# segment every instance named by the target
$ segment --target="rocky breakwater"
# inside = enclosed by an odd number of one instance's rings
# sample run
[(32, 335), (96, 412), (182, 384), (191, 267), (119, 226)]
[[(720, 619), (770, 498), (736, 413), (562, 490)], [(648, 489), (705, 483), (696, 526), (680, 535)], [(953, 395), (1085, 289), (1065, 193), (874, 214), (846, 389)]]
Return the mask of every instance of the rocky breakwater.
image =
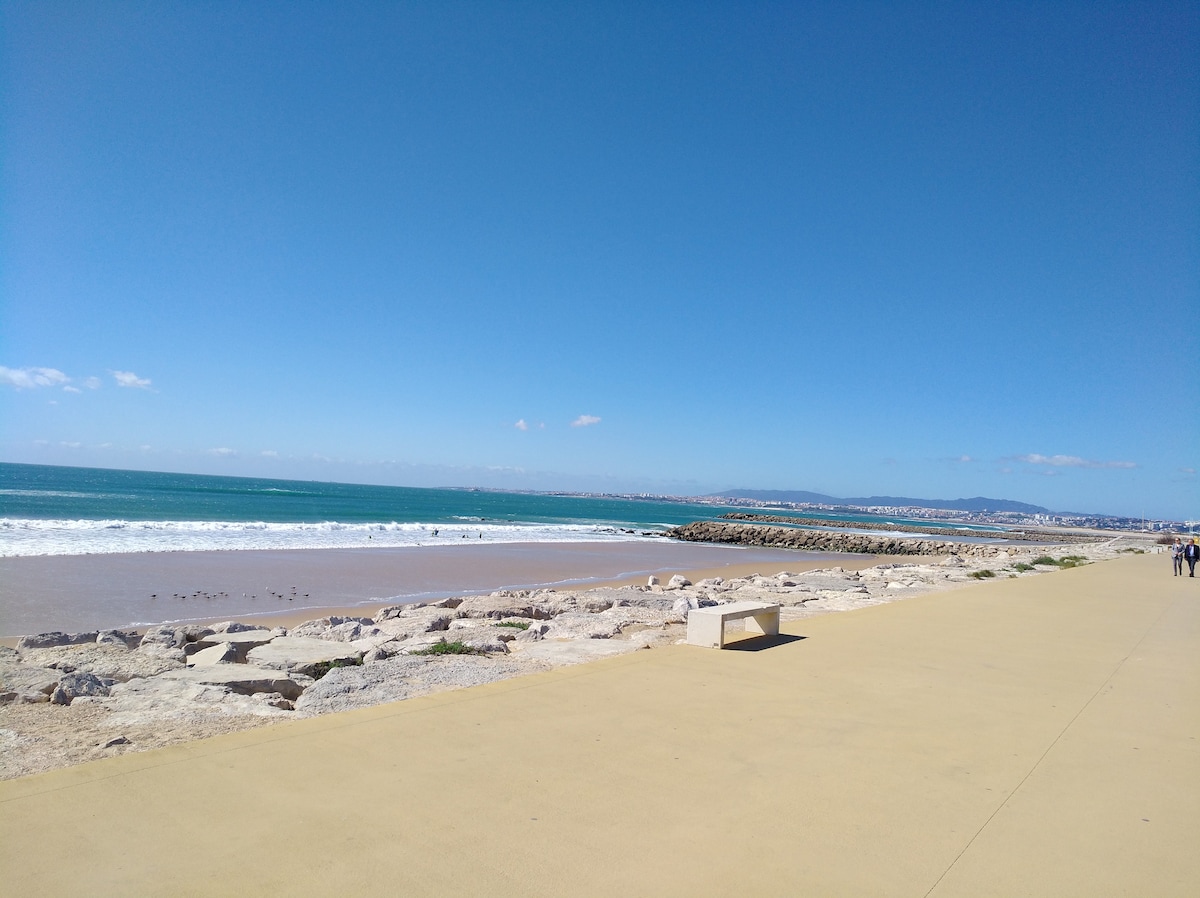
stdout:
[(686, 541), (859, 554), (941, 556), (950, 554), (980, 558), (993, 557), (999, 550), (997, 546), (905, 537), (888, 537), (752, 523), (738, 523), (726, 521), (700, 521), (667, 530), (667, 536)]
[[(724, 520), (748, 521), (828, 528), (837, 524), (829, 519), (738, 512), (732, 512), (719, 516)], [(940, 526), (905, 524), (888, 522), (878, 525), (878, 529), (885, 529), (889, 531), (939, 536), (985, 535), (977, 532), (972, 533), (963, 528)], [(1008, 541), (1025, 541), (1049, 543), (1060, 543), (1066, 541), (1062, 532), (1024, 528), (1020, 529), (1010, 528), (993, 534)], [(1101, 542), (1106, 536), (1075, 534), (1070, 536), (1070, 541), (1078, 543)]]

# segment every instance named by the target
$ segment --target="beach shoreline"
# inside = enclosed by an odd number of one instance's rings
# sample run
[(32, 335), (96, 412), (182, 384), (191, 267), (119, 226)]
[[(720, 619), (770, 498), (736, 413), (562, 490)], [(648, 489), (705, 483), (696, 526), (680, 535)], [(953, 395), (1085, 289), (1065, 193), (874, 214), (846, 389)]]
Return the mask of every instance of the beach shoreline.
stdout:
[(282, 625), (334, 614), (369, 616), (381, 606), (509, 589), (574, 588), (644, 584), (651, 575), (737, 576), (762, 570), (801, 570), (836, 564), (861, 567), (880, 563), (877, 556), (709, 545), (648, 538), (644, 541), (577, 543), (524, 543), (407, 548), (317, 549), (128, 553), (0, 558), (0, 645), (14, 645), (19, 636), (52, 631), (76, 632), (100, 629), (140, 629), (164, 623), (192, 624), (234, 619)]

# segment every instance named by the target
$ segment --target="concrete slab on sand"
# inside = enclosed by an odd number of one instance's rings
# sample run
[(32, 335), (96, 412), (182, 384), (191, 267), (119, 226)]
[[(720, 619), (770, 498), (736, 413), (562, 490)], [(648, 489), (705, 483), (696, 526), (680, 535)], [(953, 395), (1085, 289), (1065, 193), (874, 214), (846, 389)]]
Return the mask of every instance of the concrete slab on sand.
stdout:
[(1033, 578), (986, 583), (885, 605), (785, 624), (779, 640), (720, 651), (674, 646), (386, 706), (284, 724), (0, 783), (0, 891), (8, 895), (227, 895), (378, 891), (407, 895), (1048, 895), (1196, 895), (1200, 890), (1200, 583), (1170, 576), (1163, 556), (1140, 556)]

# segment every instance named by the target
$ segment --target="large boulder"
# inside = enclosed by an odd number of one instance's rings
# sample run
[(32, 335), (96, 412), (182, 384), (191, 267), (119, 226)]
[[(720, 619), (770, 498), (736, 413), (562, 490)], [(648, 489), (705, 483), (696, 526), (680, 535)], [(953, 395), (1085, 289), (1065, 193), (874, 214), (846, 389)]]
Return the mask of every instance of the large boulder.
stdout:
[(140, 642), (141, 636), (134, 631), (116, 630), (101, 630), (97, 636), (95, 644), (125, 649), (129, 649), (135, 646)]
[(63, 674), (58, 670), (47, 667), (21, 663), (8, 660), (0, 660), (0, 691), (13, 692), (18, 697), (27, 695), (32, 698), (38, 696), (49, 696), (57, 686)]
[(220, 686), (243, 695), (278, 692), (287, 699), (293, 700), (299, 697), (307, 680), (300, 680), (281, 670), (238, 664), (214, 664), (172, 671), (162, 674), (157, 679), (173, 680), (196, 685)]
[(463, 656), (418, 657), (404, 656), (365, 666), (335, 668), (307, 689), (295, 704), (296, 712), (307, 716), (371, 706), (444, 690), (483, 684), (510, 677), (529, 669), (511, 660), (478, 655)]
[(622, 621), (607, 614), (567, 613), (556, 617), (549, 623), (549, 627), (545, 635), (546, 639), (609, 639), (619, 634), (622, 628)]
[(257, 626), (233, 620), (229, 620), (214, 624), (209, 628), (212, 633), (233, 633), (244, 632), (261, 629)]
[(363, 652), (347, 643), (304, 637), (285, 636), (276, 638), (267, 644), (251, 649), (247, 656), (247, 662), (253, 665), (306, 674), (320, 673), (335, 665), (358, 665), (361, 661)]
[(516, 592), (502, 591), (488, 595), (467, 597), (456, 609), (459, 617), (503, 619), (507, 618), (546, 619), (550, 616), (549, 612), (536, 603), (530, 600), (530, 593), (523, 591)]
[(59, 631), (53, 631), (45, 633), (22, 636), (17, 644), (18, 651), (30, 649), (46, 648), (95, 643), (99, 634), (98, 631), (70, 634)]
[(105, 726), (115, 729), (138, 726), (152, 726), (165, 720), (201, 722), (215, 716), (235, 716), (274, 717), (288, 714), (271, 703), (282, 697), (274, 691), (256, 693), (252, 695), (241, 694), (221, 685), (160, 677), (152, 677), (111, 686), (109, 697), (77, 698), (74, 703), (96, 704), (106, 709)]
[(378, 623), (412, 613), (416, 610), (425, 608), (450, 609), (456, 609), (464, 599), (458, 597), (450, 597), (430, 602), (414, 602), (388, 606), (380, 609), (373, 618), (374, 623)]
[(85, 672), (101, 677), (122, 681), (137, 677), (154, 676), (164, 671), (184, 666), (182, 650), (165, 647), (161, 650), (131, 651), (122, 646), (94, 642), (89, 644), (69, 645), (51, 648), (27, 650), (21, 654), (25, 663), (56, 668), (60, 673)]
[(405, 606), (405, 610), (402, 614), (377, 621), (376, 625), (379, 631), (391, 640), (403, 640), (419, 634), (447, 631), (451, 622), (457, 617), (456, 611), (432, 606), (428, 607), (412, 608)]
[(307, 637), (346, 642), (353, 642), (357, 640), (378, 636), (384, 632), (377, 627), (371, 618), (363, 617), (358, 618), (335, 616), (305, 622), (291, 629), (287, 635), (294, 637)]
[(51, 695), (51, 703), (68, 706), (75, 699), (82, 696), (107, 696), (114, 681), (100, 678), (88, 673), (71, 673), (63, 676)]
[(189, 656), (186, 663), (188, 667), (204, 666), (222, 663), (237, 663), (242, 660), (239, 656), (239, 651), (236, 645), (225, 641), (198, 651)]
[(203, 651), (215, 646), (228, 646), (234, 651), (234, 662), (245, 663), (249, 650), (267, 644), (279, 636), (274, 631), (260, 628), (249, 628), (209, 633), (197, 641), (185, 647), (184, 652)]

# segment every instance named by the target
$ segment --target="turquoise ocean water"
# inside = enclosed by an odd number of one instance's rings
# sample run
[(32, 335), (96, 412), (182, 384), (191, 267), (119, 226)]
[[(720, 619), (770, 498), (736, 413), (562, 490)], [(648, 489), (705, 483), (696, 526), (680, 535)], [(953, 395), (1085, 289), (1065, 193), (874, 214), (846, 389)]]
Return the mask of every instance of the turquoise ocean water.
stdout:
[(728, 508), (669, 502), (453, 489), (432, 489), (14, 464), (0, 464), (0, 556), (232, 549), (335, 548), (442, 544), (464, 538), (494, 542), (566, 542), (638, 539), (671, 526), (717, 516)]
[[(679, 524), (714, 518), (732, 509), (727, 506), (682, 502), (458, 489), (432, 489), (0, 463), (0, 557), (237, 549), (343, 548), (432, 545), (467, 539), (492, 543), (639, 540)], [(886, 532), (888, 520), (868, 515), (826, 515), (831, 525)]]

